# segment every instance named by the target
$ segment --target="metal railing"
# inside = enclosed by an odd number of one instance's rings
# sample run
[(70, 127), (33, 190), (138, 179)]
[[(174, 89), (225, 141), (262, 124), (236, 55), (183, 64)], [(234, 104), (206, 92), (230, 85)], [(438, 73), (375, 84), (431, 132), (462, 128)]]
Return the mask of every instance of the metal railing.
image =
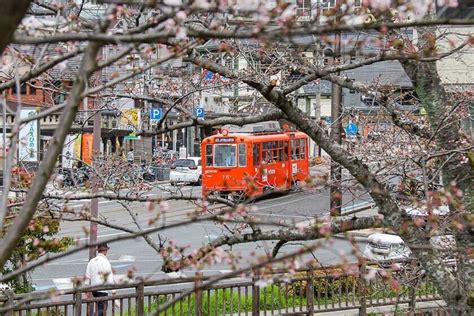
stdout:
[[(106, 303), (106, 315), (146, 315), (160, 308), (183, 295), (180, 299), (173, 303), (159, 315), (253, 315), (312, 315), (319, 312), (359, 309), (359, 314), (366, 314), (367, 307), (394, 305), (408, 303), (414, 310), (416, 302), (440, 300), (432, 283), (421, 274), (415, 281), (396, 281), (396, 274), (393, 279), (382, 273), (366, 273), (366, 267), (362, 266), (350, 273), (343, 273), (343, 269), (334, 267), (319, 269), (300, 269), (289, 278), (283, 271), (275, 270), (267, 286), (261, 287), (262, 280), (257, 277), (227, 279), (208, 286), (201, 286), (214, 277), (202, 277), (154, 280), (141, 280), (124, 284), (79, 288), (63, 291), (47, 291), (18, 295), (9, 293), (5, 296), (0, 296), (0, 314), (9, 316), (14, 315), (93, 315), (100, 303)], [(103, 297), (85, 298), (84, 294), (93, 291), (110, 291), (117, 290), (116, 294)], [(193, 289), (198, 289), (189, 294), (185, 294)]]

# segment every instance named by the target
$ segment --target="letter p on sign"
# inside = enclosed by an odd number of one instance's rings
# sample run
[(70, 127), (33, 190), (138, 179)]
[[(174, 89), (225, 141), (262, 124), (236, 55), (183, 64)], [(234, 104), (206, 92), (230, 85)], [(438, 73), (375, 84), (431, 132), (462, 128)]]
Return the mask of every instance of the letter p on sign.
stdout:
[(162, 117), (162, 109), (160, 108), (154, 108), (150, 109), (150, 119), (153, 120), (160, 120)]

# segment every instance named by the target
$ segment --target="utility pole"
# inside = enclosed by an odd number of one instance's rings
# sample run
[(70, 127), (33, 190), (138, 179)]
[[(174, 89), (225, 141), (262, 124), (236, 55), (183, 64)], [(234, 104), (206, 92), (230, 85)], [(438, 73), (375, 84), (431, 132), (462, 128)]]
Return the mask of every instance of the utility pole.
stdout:
[[(331, 115), (332, 121), (331, 133), (330, 137), (332, 141), (342, 145), (342, 122), (341, 118), (342, 110), (342, 86), (332, 83)], [(330, 198), (330, 211), (331, 215), (336, 216), (341, 215), (342, 198), (341, 185), (342, 173), (341, 166), (332, 160), (331, 159), (330, 181), (331, 179)], [(338, 65), (341, 61), (341, 33), (337, 32), (335, 35), (335, 48), (332, 60), (333, 62), (333, 66)], [(339, 1), (336, 1), (336, 20), (339, 20), (339, 5)]]
[[(98, 106), (95, 106), (96, 110), (93, 119), (93, 147), (92, 162), (93, 168), (100, 155), (101, 131), (101, 113)], [(98, 231), (97, 227), (97, 222), (91, 220), (90, 225), (90, 232), (89, 243), (91, 244), (97, 242)], [(91, 186), (91, 193), (92, 195), (96, 194), (99, 190), (98, 183), (98, 178), (95, 172), (92, 173)], [(91, 201), (91, 217), (95, 219), (98, 217), (98, 198), (93, 198)], [(95, 258), (96, 254), (96, 247), (89, 247), (89, 259)], [(98, 102), (95, 99), (94, 102)]]
[(2, 95), (3, 100), (2, 101), (2, 108), (3, 128), (2, 139), (3, 143), (2, 147), (3, 153), (3, 167), (2, 165), (3, 170), (2, 173), (3, 187), (5, 190), (5, 176), (4, 172), (6, 171), (7, 167), (7, 156), (6, 129), (7, 120), (6, 113), (6, 95), (5, 90)]

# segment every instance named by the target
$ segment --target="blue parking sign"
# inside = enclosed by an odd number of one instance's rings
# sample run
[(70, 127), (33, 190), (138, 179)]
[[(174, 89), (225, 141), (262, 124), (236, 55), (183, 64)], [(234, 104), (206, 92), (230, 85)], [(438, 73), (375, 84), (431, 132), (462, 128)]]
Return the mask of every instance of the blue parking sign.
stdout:
[(200, 107), (196, 107), (194, 110), (194, 113), (197, 118), (199, 118), (203, 119), (205, 117), (205, 113), (204, 108)]
[(162, 118), (163, 112), (162, 108), (151, 108), (150, 111), (150, 119), (153, 120), (160, 120)]
[(346, 131), (347, 135), (355, 136), (357, 134), (358, 130), (358, 128), (356, 124), (350, 121), (346, 128)]

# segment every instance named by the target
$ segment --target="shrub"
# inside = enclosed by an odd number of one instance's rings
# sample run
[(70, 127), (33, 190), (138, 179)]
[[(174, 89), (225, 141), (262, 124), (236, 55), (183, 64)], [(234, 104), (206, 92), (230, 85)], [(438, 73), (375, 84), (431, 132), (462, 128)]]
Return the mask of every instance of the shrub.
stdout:
[[(346, 275), (343, 274), (341, 269), (331, 269), (329, 270), (318, 270), (314, 272), (313, 286), (314, 290), (315, 297), (328, 298), (341, 294), (350, 293), (359, 289), (358, 276)], [(294, 277), (298, 279), (305, 278), (305, 280), (297, 281), (299, 282), (289, 284), (289, 294), (302, 297), (306, 297), (308, 282), (308, 275), (305, 271), (304, 273), (297, 273)]]

